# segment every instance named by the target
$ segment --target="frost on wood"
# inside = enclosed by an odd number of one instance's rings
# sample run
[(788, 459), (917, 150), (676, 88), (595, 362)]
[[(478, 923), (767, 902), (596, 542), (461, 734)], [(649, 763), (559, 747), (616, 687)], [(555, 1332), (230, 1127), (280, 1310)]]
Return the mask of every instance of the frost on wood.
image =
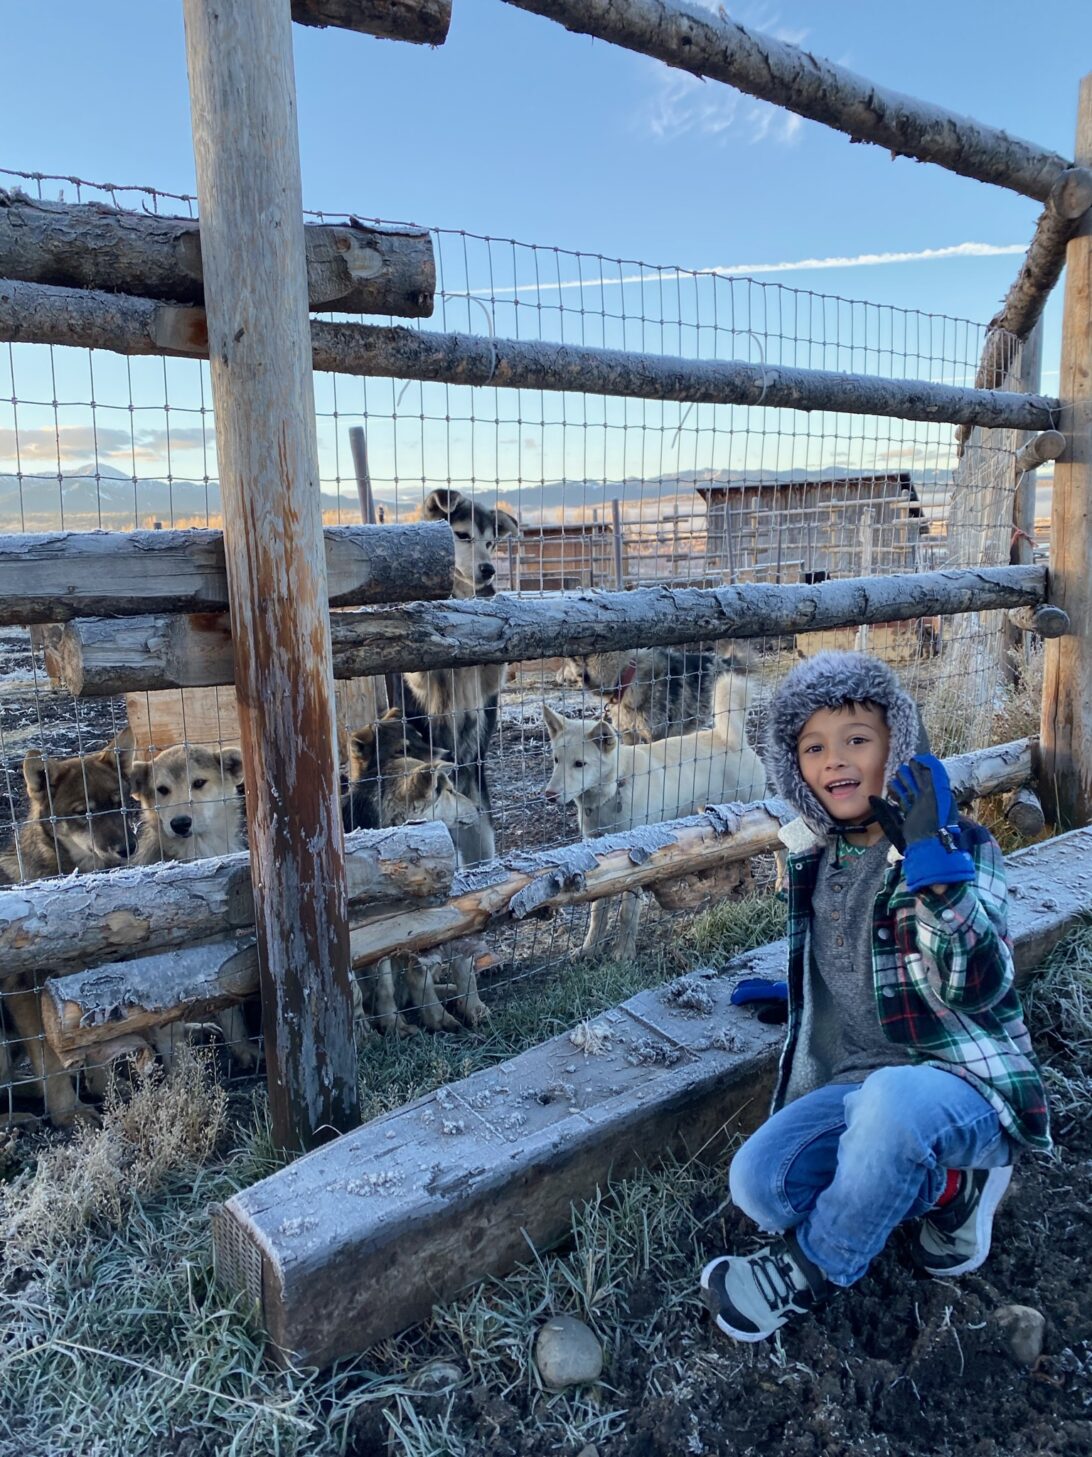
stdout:
[[(1057, 399), (907, 380), (735, 361), (700, 360), (545, 342), (313, 320), (310, 326), (313, 368), (337, 373), (478, 386), (595, 393), (623, 397), (875, 415), (912, 420), (1004, 426), (1034, 430), (1051, 429), (1059, 404)], [(203, 310), (137, 298), (0, 280), (0, 340), (101, 348), (124, 354), (170, 354), (208, 356), (208, 333)]]

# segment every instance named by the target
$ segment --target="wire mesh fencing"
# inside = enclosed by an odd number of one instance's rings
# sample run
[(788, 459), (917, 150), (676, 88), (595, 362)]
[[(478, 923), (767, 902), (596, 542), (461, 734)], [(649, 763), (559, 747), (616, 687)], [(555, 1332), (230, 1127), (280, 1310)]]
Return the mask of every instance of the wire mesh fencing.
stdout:
[[(319, 374), (315, 378), (322, 516), (325, 524), (447, 518), (456, 534), (457, 594), (503, 591), (544, 598), (579, 590), (804, 582), (1009, 562), (1017, 434), (976, 428), (959, 458), (953, 426), (885, 418)], [(958, 752), (996, 740), (1009, 678), (1001, 614), (845, 628), (744, 644), (721, 641), (416, 674), (337, 687), (347, 829), (439, 817), (450, 825), (463, 867), (687, 815), (706, 804), (761, 798), (766, 784), (758, 757), (769, 693), (796, 658), (826, 647), (858, 647), (890, 660), (921, 704), (937, 753)], [(729, 270), (696, 272), (433, 228), (438, 283), (434, 317), (400, 327), (972, 385), (987, 330), (975, 322), (759, 282)], [(221, 687), (77, 699), (49, 669), (49, 630), (0, 630), (0, 748), (5, 872), (10, 880), (229, 852), (246, 845), (234, 691)], [(91, 349), (6, 345), (0, 387), (0, 526), (8, 533), (222, 526), (208, 365), (191, 359), (128, 358)], [(363, 983), (362, 1026), (448, 1025), (434, 1009), (458, 982), (465, 1013), (470, 966), (488, 1003), (570, 962), (575, 951), (674, 965), (685, 896), (642, 907), (640, 896), (515, 923), (413, 973), (387, 962)], [(35, 194), (194, 217), (192, 197), (2, 171), (3, 184)], [(30, 1022), (11, 1013), (8, 984), (8, 1082), (42, 1075)], [(768, 858), (716, 886), (714, 900), (771, 884)], [(1034, 388), (1014, 346), (1009, 387)], [(256, 1021), (219, 1029), (250, 1046)], [(317, 221), (346, 222), (353, 214), (315, 214)]]

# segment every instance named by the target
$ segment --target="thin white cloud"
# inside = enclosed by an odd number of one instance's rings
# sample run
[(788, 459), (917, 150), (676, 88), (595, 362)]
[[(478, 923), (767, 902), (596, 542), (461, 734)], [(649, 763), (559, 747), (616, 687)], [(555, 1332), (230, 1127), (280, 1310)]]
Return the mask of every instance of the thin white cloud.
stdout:
[(445, 297), (488, 296), (554, 292), (592, 287), (622, 286), (650, 282), (668, 282), (710, 275), (724, 277), (883, 266), (958, 258), (973, 258), (1021, 255), (1027, 252), (1027, 243), (1000, 245), (968, 241), (953, 245), (919, 250), (815, 257), (789, 261), (758, 262), (716, 266), (699, 270), (660, 269), (632, 274), (619, 274), (550, 282), (536, 282), (510, 286), (496, 285), (464, 291), (460, 290), (445, 291)]

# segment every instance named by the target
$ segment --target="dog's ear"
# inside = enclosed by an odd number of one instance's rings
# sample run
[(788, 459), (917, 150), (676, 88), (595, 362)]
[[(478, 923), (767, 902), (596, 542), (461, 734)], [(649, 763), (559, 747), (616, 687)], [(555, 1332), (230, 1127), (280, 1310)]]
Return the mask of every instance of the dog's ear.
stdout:
[(243, 784), (243, 762), (241, 750), (235, 746), (220, 750), (219, 756), (222, 774), (231, 780), (235, 785)]
[(149, 761), (137, 760), (131, 764), (129, 775), (130, 786), (135, 797), (143, 802), (146, 799), (152, 797), (153, 766)]
[(498, 539), (519, 534), (519, 524), (516, 518), (505, 510), (499, 508), (493, 512), (495, 538)]
[(100, 752), (98, 757), (109, 769), (116, 769), (125, 780), (129, 780), (135, 752), (135, 738), (131, 727), (127, 725)]
[(28, 793), (32, 800), (42, 800), (46, 798), (48, 789), (56, 783), (55, 770), (38, 749), (32, 749), (26, 755), (23, 762), (24, 778)]
[(377, 759), (376, 747), (377, 737), (377, 727), (370, 725), (353, 732), (350, 737), (350, 774), (353, 779), (365, 778), (374, 769)]
[(451, 488), (438, 488), (430, 493), (423, 504), (422, 511), (423, 518), (429, 520), (450, 520), (465, 499), (460, 492)]
[(566, 719), (551, 708), (549, 704), (544, 704), (543, 711), (544, 721), (552, 738), (564, 731), (567, 723)]
[(604, 752), (608, 752), (614, 748), (617, 742), (617, 738), (613, 725), (601, 718), (587, 725), (585, 731), (586, 737), (597, 745)]

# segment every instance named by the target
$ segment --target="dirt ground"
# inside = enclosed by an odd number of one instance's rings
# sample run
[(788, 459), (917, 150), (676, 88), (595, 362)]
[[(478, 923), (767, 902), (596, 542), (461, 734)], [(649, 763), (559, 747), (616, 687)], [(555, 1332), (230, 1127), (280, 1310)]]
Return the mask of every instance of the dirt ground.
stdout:
[[(1023, 1159), (997, 1216), (992, 1255), (982, 1270), (953, 1282), (917, 1276), (909, 1263), (908, 1231), (900, 1230), (863, 1280), (766, 1344), (731, 1343), (712, 1327), (696, 1298), (671, 1299), (667, 1292), (680, 1275), (695, 1282), (703, 1261), (725, 1250), (754, 1247), (754, 1232), (733, 1208), (724, 1209), (721, 1187), (713, 1180), (694, 1198), (692, 1213), (704, 1226), (696, 1251), (667, 1251), (663, 1267), (628, 1279), (620, 1303), (626, 1314), (613, 1330), (598, 1329), (608, 1348), (603, 1406), (624, 1414), (621, 1432), (595, 1441), (595, 1457), (678, 1457), (682, 1454), (723, 1454), (728, 1457), (1018, 1457), (1081, 1457), (1092, 1452), (1092, 1298), (1088, 1270), (1092, 1213), (1092, 1111), (1061, 1119), (1056, 1157)], [(462, 1452), (501, 1457), (539, 1457), (584, 1449), (534, 1435), (536, 1391), (497, 1393), (468, 1384), (456, 1392), (447, 1415)], [(1046, 1317), (1045, 1351), (1032, 1367), (1019, 1366), (1006, 1349), (992, 1313), (1010, 1302), (1032, 1306)], [(373, 1410), (347, 1449), (355, 1457), (374, 1457), (389, 1452), (379, 1414)]]

